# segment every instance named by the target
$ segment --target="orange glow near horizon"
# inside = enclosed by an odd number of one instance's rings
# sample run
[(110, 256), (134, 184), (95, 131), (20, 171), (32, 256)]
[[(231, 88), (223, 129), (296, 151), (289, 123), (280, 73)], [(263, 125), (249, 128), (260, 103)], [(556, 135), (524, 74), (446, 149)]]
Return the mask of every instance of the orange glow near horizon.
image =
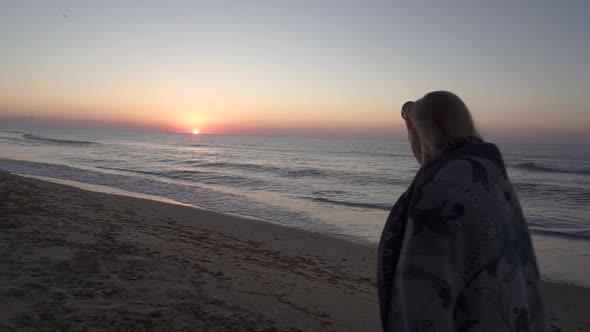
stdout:
[[(155, 2), (138, 6), (131, 3), (119, 3), (115, 6), (96, 2), (71, 2), (66, 6), (73, 16), (66, 19), (55, 11), (55, 5), (49, 2), (14, 1), (0, 10), (3, 26), (0, 35), (9, 44), (19, 46), (6, 48), (0, 56), (0, 126), (9, 126), (8, 121), (26, 126), (94, 127), (140, 129), (190, 134), (197, 128), (200, 134), (224, 134), (318, 136), (407, 136), (399, 111), (404, 102), (421, 98), (426, 92), (442, 89), (456, 92), (467, 104), (480, 131), (502, 137), (552, 137), (556, 132), (574, 141), (590, 139), (590, 105), (587, 94), (590, 78), (585, 51), (590, 49), (587, 36), (589, 6), (539, 6), (533, 15), (526, 6), (515, 7), (506, 16), (505, 6), (494, 3), (465, 5), (458, 8), (442, 4), (433, 4), (432, 16), (422, 12), (422, 5), (412, 2), (385, 2), (372, 6), (357, 2), (335, 7), (327, 2), (317, 2), (312, 12), (304, 2), (291, 2), (288, 6), (273, 2), (240, 2), (230, 6), (220, 3), (185, 2), (181, 5)], [(469, 30), (464, 29), (464, 17), (474, 18)], [(419, 19), (423, 24), (406, 29)]]
[(192, 133), (195, 135), (198, 135), (200, 133), (198, 129), (193, 129)]

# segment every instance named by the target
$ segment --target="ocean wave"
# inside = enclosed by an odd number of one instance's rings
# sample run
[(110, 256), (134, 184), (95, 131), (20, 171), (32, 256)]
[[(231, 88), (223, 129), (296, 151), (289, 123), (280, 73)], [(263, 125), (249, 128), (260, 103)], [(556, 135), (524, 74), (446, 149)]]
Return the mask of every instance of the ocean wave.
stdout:
[(195, 166), (210, 168), (229, 168), (259, 172), (268, 172), (275, 173), (282, 176), (296, 178), (317, 176), (315, 177), (329, 176), (337, 172), (332, 172), (315, 168), (301, 168), (297, 169), (285, 167), (279, 167), (266, 165), (247, 163), (223, 162), (213, 162), (209, 163), (204, 163), (196, 164)]
[(12, 137), (0, 136), (0, 141), (14, 143), (22, 143), (22, 140), (20, 138)]
[(212, 162), (208, 163), (192, 162), (188, 166), (194, 167), (211, 168), (217, 168), (221, 169), (226, 168), (257, 173), (272, 173), (280, 177), (297, 179), (304, 178), (326, 178), (337, 179), (361, 185), (383, 184), (394, 185), (407, 185), (406, 181), (401, 180), (391, 176), (384, 176), (367, 172), (361, 172), (338, 170), (321, 168), (301, 167), (296, 168), (287, 166), (282, 167), (249, 163), (227, 162)]
[(362, 202), (352, 201), (338, 200), (322, 197), (301, 197), (301, 198), (312, 201), (316, 202), (325, 203), (333, 205), (337, 205), (357, 208), (361, 208), (381, 210), (388, 211), (390, 210), (392, 206), (391, 204), (377, 203)]
[(313, 196), (300, 196), (299, 198), (311, 201), (329, 204), (332, 205), (337, 205), (357, 208), (361, 208), (381, 210), (389, 211), (393, 204), (376, 202), (369, 202), (363, 201), (361, 197), (357, 194), (350, 192), (339, 190), (321, 190), (313, 192)]
[(43, 137), (30, 134), (23, 134), (22, 137), (25, 138), (33, 140), (42, 141), (52, 143), (54, 143), (76, 145), (80, 146), (81, 145), (96, 145), (100, 143), (90, 141), (74, 140), (59, 139)]
[(412, 157), (411, 153), (400, 153), (378, 152), (373, 151), (355, 150), (342, 150), (344, 151), (339, 151), (335, 153), (338, 154), (356, 155), (360, 156), (379, 157), (400, 157), (407, 158)]
[(534, 162), (527, 162), (523, 163), (519, 163), (514, 165), (514, 167), (524, 169), (542, 172), (554, 172), (567, 173), (586, 174), (590, 174), (590, 167), (586, 166), (569, 165), (561, 164), (553, 164)]
[(245, 150), (249, 150), (261, 152), (297, 153), (305, 154), (310, 153), (316, 153), (333, 155), (356, 156), (381, 157), (400, 157), (404, 158), (411, 157), (411, 153), (401, 153), (381, 152), (364, 150), (360, 148), (358, 149), (342, 150), (334, 149), (318, 150), (312, 151), (305, 149), (281, 148), (272, 148), (265, 146), (232, 145), (222, 145), (198, 143), (190, 143), (185, 145), (188, 147), (202, 147), (215, 148), (244, 151)]
[(121, 168), (116, 167), (98, 166), (94, 166), (99, 169), (118, 171), (141, 174), (150, 175), (160, 176), (163, 174), (160, 172), (146, 171), (133, 169)]
[(206, 172), (195, 170), (143, 170), (122, 168), (101, 166), (95, 166), (101, 169), (119, 171), (138, 174), (149, 175), (176, 180), (188, 181), (193, 183), (212, 184), (220, 185), (221, 184), (241, 187), (258, 188), (256, 189), (271, 187), (273, 185), (264, 180), (259, 179), (227, 174), (223, 174), (211, 172)]
[[(373, 185), (377, 184), (384, 185), (400, 185), (407, 186), (409, 181), (401, 180), (392, 176), (383, 176), (376, 174), (365, 172), (359, 172), (307, 167), (283, 167), (250, 163), (244, 163), (227, 161), (205, 162), (197, 160), (177, 160), (174, 164), (185, 166), (184, 172), (195, 172), (209, 173), (209, 169), (215, 174), (220, 174), (230, 175), (225, 173), (227, 169), (240, 171), (243, 178), (249, 178), (272, 175), (282, 178), (295, 179), (311, 178), (322, 179), (337, 179), (360, 185)], [(253, 173), (252, 177), (243, 173)], [(153, 175), (163, 175), (161, 172)], [(233, 172), (231, 175), (237, 175)]]
[(543, 227), (533, 226), (529, 226), (531, 233), (551, 236), (555, 236), (567, 238), (579, 239), (583, 239), (587, 240), (590, 239), (590, 229), (556, 229)]
[(540, 183), (517, 182), (519, 181), (513, 183), (514, 186), (518, 194), (526, 201), (530, 203), (536, 203), (546, 201), (550, 201), (554, 203), (565, 204), (586, 205), (590, 204), (590, 189), (583, 186), (567, 185), (560, 185)]

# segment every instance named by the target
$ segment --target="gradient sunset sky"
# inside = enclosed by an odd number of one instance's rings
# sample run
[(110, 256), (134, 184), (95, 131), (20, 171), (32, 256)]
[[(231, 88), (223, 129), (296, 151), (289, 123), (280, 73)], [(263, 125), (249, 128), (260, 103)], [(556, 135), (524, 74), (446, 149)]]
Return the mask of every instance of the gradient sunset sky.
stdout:
[(450, 90), (461, 96), (471, 109), (480, 129), (491, 136), (590, 139), (590, 1), (299, 1), (19, 1), (0, 2), (0, 117), (102, 123), (115, 123), (186, 132), (196, 128), (207, 133), (222, 133), (385, 136), (403, 134), (399, 109), (404, 100), (419, 98), (430, 90)]

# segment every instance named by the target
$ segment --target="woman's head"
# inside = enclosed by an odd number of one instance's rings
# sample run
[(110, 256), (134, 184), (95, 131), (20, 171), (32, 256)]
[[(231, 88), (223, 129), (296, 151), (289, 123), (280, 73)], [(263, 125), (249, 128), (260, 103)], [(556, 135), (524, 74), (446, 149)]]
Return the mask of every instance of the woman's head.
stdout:
[(423, 97), (415, 102), (407, 102), (402, 109), (402, 116), (406, 121), (410, 143), (411, 143), (413, 153), (420, 164), (427, 163), (436, 157), (441, 150), (445, 146), (453, 139), (471, 136), (475, 136), (479, 137), (470, 113), (467, 107), (459, 97), (452, 93), (444, 91), (435, 91), (427, 94)]

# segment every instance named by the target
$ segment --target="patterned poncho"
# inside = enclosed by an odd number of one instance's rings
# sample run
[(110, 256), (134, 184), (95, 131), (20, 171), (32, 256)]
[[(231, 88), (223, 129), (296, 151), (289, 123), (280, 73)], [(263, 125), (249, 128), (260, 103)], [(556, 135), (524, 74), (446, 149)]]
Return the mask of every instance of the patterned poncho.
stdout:
[(528, 230), (518, 199), (508, 178), (501, 155), (495, 145), (473, 138), (452, 142), (439, 157), (418, 172), (412, 184), (394, 206), (383, 231), (378, 254), (378, 287), (382, 322), (384, 331), (545, 331), (545, 313), (539, 287), (539, 273)]

